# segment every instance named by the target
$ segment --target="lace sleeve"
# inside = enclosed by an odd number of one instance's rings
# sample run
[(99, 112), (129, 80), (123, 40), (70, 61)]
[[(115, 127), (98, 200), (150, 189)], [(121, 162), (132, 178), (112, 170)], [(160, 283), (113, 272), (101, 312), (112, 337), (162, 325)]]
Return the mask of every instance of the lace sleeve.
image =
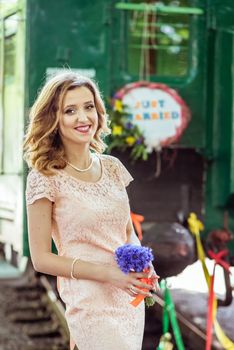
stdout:
[(52, 180), (52, 177), (50, 177), (46, 176), (35, 170), (32, 170), (28, 175), (27, 179), (26, 190), (26, 201), (27, 205), (32, 204), (37, 200), (41, 198), (46, 198), (53, 202), (54, 202), (55, 198), (55, 191)]
[(119, 171), (120, 177), (120, 178), (125, 186), (126, 187), (128, 186), (131, 181), (133, 181), (133, 178), (126, 168), (118, 158), (116, 158)]

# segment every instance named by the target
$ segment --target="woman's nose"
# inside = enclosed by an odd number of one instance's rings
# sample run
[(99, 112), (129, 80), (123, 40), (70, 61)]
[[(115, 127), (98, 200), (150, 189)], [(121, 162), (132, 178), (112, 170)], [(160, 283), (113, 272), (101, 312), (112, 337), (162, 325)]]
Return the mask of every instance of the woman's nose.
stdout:
[(86, 121), (87, 120), (87, 116), (85, 112), (86, 111), (81, 110), (79, 111), (77, 111), (77, 120), (80, 121)]

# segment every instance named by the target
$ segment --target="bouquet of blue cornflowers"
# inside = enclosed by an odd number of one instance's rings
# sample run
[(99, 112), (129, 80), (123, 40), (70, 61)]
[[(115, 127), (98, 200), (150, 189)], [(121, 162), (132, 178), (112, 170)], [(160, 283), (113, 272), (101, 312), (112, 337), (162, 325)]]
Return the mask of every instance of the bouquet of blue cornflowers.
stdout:
[[(116, 249), (115, 254), (115, 258), (119, 267), (121, 271), (127, 274), (132, 271), (137, 272), (148, 272), (150, 264), (154, 259), (153, 252), (152, 254), (152, 249), (147, 247), (129, 244), (126, 244)], [(153, 297), (146, 297), (139, 293), (131, 303), (134, 306), (138, 306), (141, 301), (145, 300), (146, 305), (149, 306), (153, 305), (155, 301)], [(144, 278), (140, 280), (145, 283), (153, 286), (153, 282), (152, 278)], [(147, 290), (142, 289), (145, 291)]]

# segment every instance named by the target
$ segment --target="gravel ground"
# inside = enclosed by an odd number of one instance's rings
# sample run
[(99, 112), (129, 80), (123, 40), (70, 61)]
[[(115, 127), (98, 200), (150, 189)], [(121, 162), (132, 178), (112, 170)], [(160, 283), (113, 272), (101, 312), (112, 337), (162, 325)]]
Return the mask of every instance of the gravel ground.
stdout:
[(57, 323), (51, 317), (51, 313), (41, 298), (43, 292), (38, 285), (34, 284), (27, 289), (23, 288), (6, 286), (0, 283), (0, 350), (68, 350), (68, 344), (61, 336)]

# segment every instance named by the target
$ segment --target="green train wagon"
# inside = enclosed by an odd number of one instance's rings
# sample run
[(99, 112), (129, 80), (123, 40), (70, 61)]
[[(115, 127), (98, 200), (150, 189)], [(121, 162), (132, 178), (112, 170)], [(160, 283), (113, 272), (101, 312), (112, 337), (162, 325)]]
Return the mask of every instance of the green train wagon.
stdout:
[[(148, 181), (145, 174), (151, 174), (156, 162), (153, 154), (146, 163), (139, 162), (134, 165), (129, 163), (129, 167), (136, 180), (129, 194), (134, 211), (144, 215), (146, 222), (169, 222), (175, 220), (176, 212), (181, 208), (187, 211), (194, 211), (204, 220), (207, 232), (223, 225), (224, 210), (229, 210), (230, 216), (229, 225), (233, 229), (232, 196), (234, 189), (233, 134), (234, 117), (233, 106), (234, 5), (231, 0), (179, 0), (174, 3), (168, 0), (161, 1), (159, 5), (152, 5), (151, 14), (151, 27), (156, 41), (149, 46), (142, 38), (146, 11), (149, 7), (141, 1), (115, 1), (101, 0), (97, 1), (65, 0), (14, 0), (0, 3), (0, 130), (2, 136), (0, 140), (0, 240), (4, 245), (8, 260), (12, 260), (16, 256), (29, 255), (24, 194), (27, 169), (22, 159), (22, 141), (28, 118), (28, 112), (42, 83), (56, 72), (69, 68), (79, 73), (90, 76), (98, 81), (106, 101), (120, 88), (128, 83), (138, 81), (142, 73), (141, 56), (143, 50), (149, 50), (150, 60), (147, 68), (149, 81), (163, 83), (177, 90), (191, 110), (192, 118), (180, 142), (162, 152), (163, 156), (176, 157), (172, 173), (165, 171), (159, 178)], [(128, 163), (128, 158), (126, 154), (120, 156)]]

